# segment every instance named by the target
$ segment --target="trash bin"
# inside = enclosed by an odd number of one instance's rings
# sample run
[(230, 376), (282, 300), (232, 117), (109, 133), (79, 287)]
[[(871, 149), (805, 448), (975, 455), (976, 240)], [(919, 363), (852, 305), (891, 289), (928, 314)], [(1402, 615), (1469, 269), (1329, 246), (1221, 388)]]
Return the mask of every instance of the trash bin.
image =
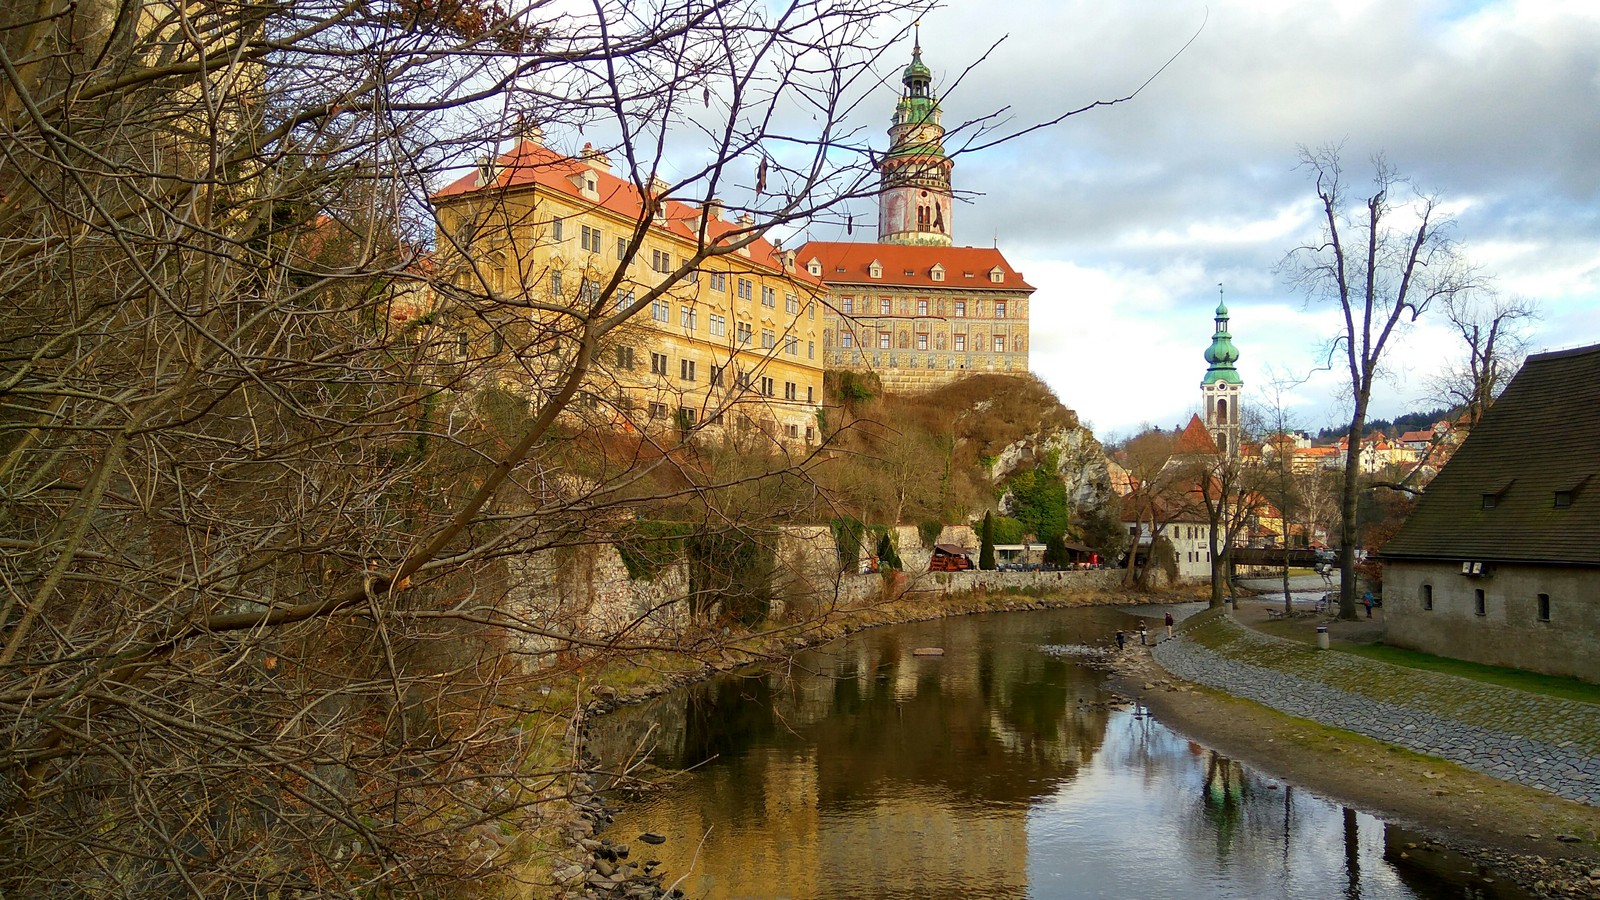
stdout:
[(1324, 625), (1317, 626), (1316, 645), (1319, 650), (1328, 650), (1330, 645), (1329, 642), (1329, 631), (1328, 626)]

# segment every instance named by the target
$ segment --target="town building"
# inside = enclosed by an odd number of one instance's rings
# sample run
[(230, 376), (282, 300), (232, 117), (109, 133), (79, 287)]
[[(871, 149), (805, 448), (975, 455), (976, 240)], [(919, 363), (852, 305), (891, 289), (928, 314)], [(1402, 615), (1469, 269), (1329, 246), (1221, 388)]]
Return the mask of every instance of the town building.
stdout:
[(828, 301), (822, 337), (826, 363), (830, 368), (874, 371), (888, 391), (907, 392), (928, 389), (979, 372), (1028, 372), (1029, 304), (1034, 290), (997, 249), (954, 245), (951, 174), (955, 165), (944, 149), (940, 104), (918, 44), (901, 76), (904, 87), (889, 130), (890, 144), (880, 163), (878, 243), (810, 241), (796, 255), (806, 273), (827, 285)]
[(1600, 681), (1600, 538), (1600, 467), (1594, 449), (1600, 445), (1600, 345), (1531, 356), (1431, 483), (1398, 533), (1382, 547), (1387, 642), (1438, 655)]
[(644, 191), (612, 173), (608, 158), (589, 147), (576, 159), (548, 148), (537, 129), (530, 129), (514, 148), (434, 194), (439, 239), (435, 262), (461, 298), (441, 310), (460, 357), (483, 358), (503, 387), (523, 393), (536, 407), (572, 345), (576, 323), (604, 321), (662, 289), (649, 305), (610, 332), (577, 405), (587, 417), (632, 431), (697, 433), (762, 432), (783, 443), (818, 441), (817, 412), (822, 402), (823, 322), (820, 280), (795, 267), (794, 258), (761, 238), (737, 245), (755, 229), (752, 219), (727, 220), (717, 202), (698, 207), (666, 199), (659, 183)]

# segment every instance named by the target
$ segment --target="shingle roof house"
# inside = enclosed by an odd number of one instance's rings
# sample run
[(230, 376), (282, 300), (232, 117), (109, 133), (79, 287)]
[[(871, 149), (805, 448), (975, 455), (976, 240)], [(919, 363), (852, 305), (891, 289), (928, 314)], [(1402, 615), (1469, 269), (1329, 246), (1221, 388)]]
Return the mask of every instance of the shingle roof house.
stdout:
[(1432, 653), (1600, 681), (1600, 421), (1600, 345), (1532, 356), (1430, 486), (1398, 534), (1383, 547), (1388, 642)]

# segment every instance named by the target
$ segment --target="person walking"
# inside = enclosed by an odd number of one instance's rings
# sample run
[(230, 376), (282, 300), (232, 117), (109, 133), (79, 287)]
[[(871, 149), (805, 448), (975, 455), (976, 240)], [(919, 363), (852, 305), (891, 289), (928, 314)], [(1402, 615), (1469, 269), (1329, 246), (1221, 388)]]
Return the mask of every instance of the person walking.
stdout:
[(1171, 640), (1173, 636), (1174, 618), (1170, 611), (1165, 614), (1165, 622), (1166, 636), (1167, 640)]
[(1147, 626), (1144, 620), (1140, 619), (1138, 625), (1141, 646), (1147, 646)]
[(1124, 651), (1126, 644), (1126, 633), (1120, 629), (1116, 631), (1115, 635), (1119, 651)]
[(1372, 618), (1372, 610), (1374, 603), (1373, 593), (1369, 590), (1364, 593), (1363, 602), (1366, 612), (1366, 618)]

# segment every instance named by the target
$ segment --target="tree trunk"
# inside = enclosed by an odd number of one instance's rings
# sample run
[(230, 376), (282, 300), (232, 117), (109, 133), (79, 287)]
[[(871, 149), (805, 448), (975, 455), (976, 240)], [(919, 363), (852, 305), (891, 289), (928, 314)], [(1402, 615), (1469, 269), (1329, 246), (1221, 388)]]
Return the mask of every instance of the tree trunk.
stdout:
[(1360, 434), (1364, 426), (1370, 388), (1356, 391), (1355, 407), (1347, 437), (1347, 458), (1345, 463), (1344, 480), (1341, 488), (1339, 565), (1340, 569), (1340, 585), (1339, 618), (1349, 620), (1357, 619), (1355, 593), (1356, 586), (1355, 569), (1355, 555), (1357, 531), (1357, 506), (1360, 464)]

